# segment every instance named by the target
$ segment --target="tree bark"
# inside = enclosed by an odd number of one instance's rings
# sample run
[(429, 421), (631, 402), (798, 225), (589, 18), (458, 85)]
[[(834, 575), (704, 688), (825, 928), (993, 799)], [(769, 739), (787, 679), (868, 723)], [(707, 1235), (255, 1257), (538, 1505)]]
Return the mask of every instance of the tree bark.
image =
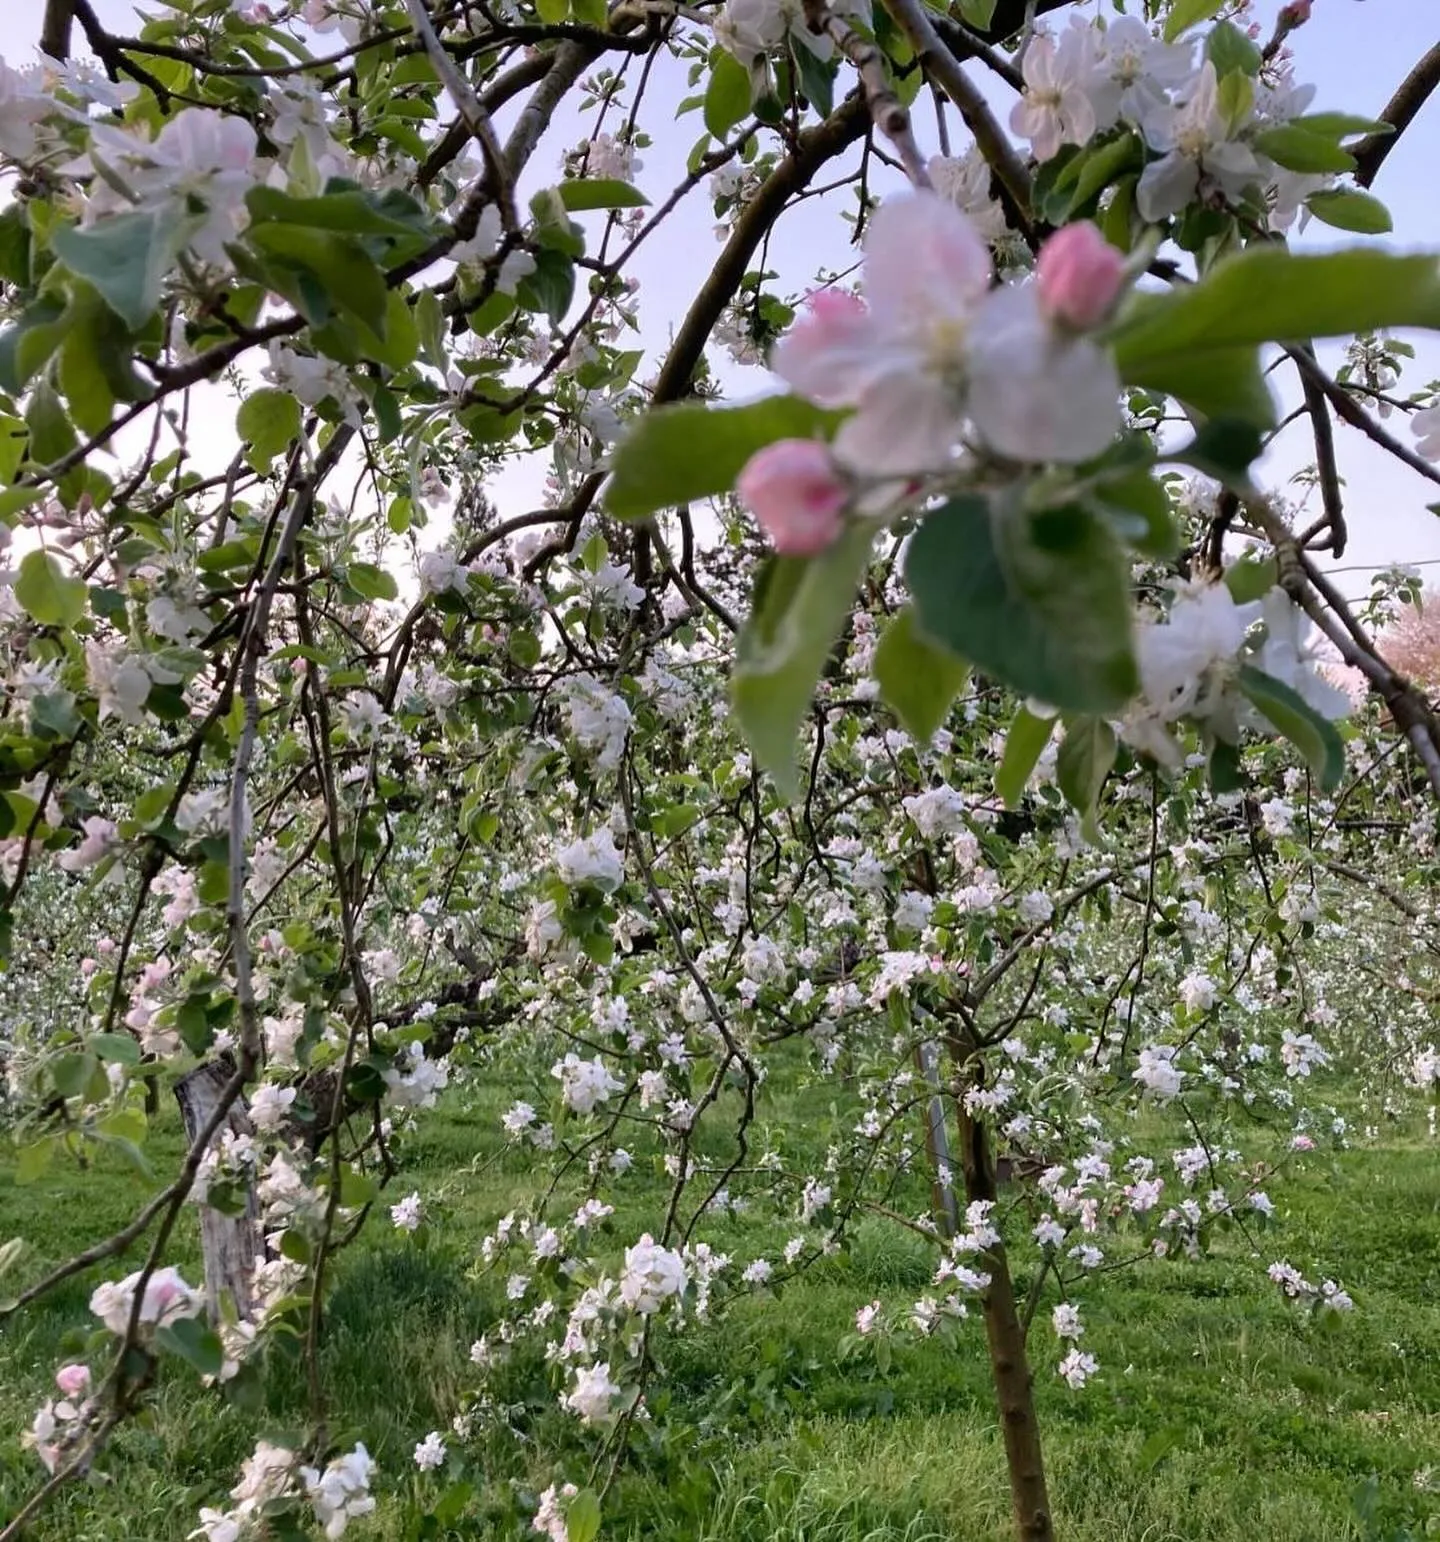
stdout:
[[(1005, 1446), (1018, 1542), (1055, 1542), (1039, 1430), (1033, 1396), (1033, 1382), (1004, 1243), (1000, 1241), (983, 1256), (991, 1280), (981, 1299), (993, 1379)], [(962, 1163), (968, 1200), (995, 1202), (996, 1196), (995, 1170), (985, 1125), (967, 1115), (961, 1102), (959, 1113)]]
[[(256, 1260), (263, 1257), (264, 1245), (257, 1198), (253, 1179), (247, 1183), (244, 1215), (233, 1218), (203, 1203), (199, 1209), (204, 1277), (208, 1314), (213, 1324), (221, 1320), (223, 1300), (228, 1296), (240, 1318), (248, 1316), (253, 1305), (252, 1273)], [(179, 1080), (174, 1088), (188, 1139), (191, 1143), (210, 1118), (233, 1069), (215, 1061), (204, 1063)], [(236, 1135), (254, 1134), (241, 1099), (232, 1106), (222, 1130), (228, 1128)]]

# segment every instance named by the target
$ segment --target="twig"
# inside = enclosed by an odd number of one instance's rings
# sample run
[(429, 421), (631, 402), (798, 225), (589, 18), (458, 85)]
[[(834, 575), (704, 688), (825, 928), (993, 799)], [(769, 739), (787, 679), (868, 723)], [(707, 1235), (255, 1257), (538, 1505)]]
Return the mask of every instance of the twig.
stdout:
[(519, 228), (511, 174), (488, 113), (440, 41), (423, 0), (406, 0), (407, 9), (427, 55), (456, 106), (470, 134), (481, 147), (491, 184), (490, 191), (500, 212), (506, 234), (515, 235)]
[(824, 0), (804, 0), (804, 12), (809, 31), (830, 37), (853, 66), (859, 76), (874, 127), (893, 144), (908, 178), (915, 188), (929, 190), (931, 185), (926, 166), (915, 139), (909, 112), (890, 86), (885, 71), (885, 56), (874, 42), (861, 37), (844, 18), (837, 16)]
[(1011, 217), (1031, 245), (1037, 242), (1031, 212), (1031, 182), (1028, 172), (979, 91), (946, 45), (942, 42), (920, 0), (884, 0), (885, 7), (912, 45), (921, 64), (955, 104), (1005, 194)]

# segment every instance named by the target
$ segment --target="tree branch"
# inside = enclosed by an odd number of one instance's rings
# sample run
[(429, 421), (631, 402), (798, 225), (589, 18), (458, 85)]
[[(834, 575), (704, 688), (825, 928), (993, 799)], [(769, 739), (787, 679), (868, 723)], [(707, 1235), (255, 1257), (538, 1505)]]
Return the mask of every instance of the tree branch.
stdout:
[(1402, 82), (1389, 102), (1379, 115), (1379, 120), (1392, 126), (1393, 133), (1371, 135), (1359, 143), (1353, 152), (1357, 163), (1355, 180), (1361, 187), (1368, 188), (1372, 185), (1383, 163), (1440, 82), (1440, 43), (1436, 43), (1421, 59)]

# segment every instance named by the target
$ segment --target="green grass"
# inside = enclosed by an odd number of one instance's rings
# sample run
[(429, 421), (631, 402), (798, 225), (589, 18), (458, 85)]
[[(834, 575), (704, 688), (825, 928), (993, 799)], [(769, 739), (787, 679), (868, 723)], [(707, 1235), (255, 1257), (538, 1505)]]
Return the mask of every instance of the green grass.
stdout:
[[(1440, 1531), (1440, 1501), (1414, 1480), (1440, 1459), (1440, 1152), (1395, 1134), (1388, 1145), (1353, 1150), (1287, 1184), (1282, 1222), (1255, 1257), (1238, 1237), (1198, 1264), (1148, 1262), (1114, 1276), (1086, 1298), (1087, 1346), (1101, 1359), (1102, 1377), (1074, 1395), (1053, 1375), (1053, 1344), (1042, 1321), (1036, 1332), (1037, 1387), (1059, 1535), (1070, 1542), (1383, 1542)], [(888, 1370), (837, 1361), (836, 1346), (863, 1300), (909, 1303), (929, 1278), (924, 1244), (881, 1221), (864, 1221), (848, 1252), (773, 1299), (748, 1301), (664, 1347), (669, 1423), (679, 1432), (668, 1449), (642, 1450), (607, 1498), (604, 1537), (635, 1542), (1000, 1542), (1010, 1536), (1008, 1496), (978, 1322), (954, 1346), (901, 1343)], [(379, 1225), (339, 1261), (325, 1353), (336, 1435), (363, 1438), (381, 1463), (379, 1514), (351, 1536), (408, 1542), (411, 1515), (440, 1493), (440, 1481), (415, 1477), (409, 1450), (431, 1428), (445, 1429), (474, 1384), (467, 1348), (491, 1318), (493, 1284), (465, 1268), (487, 1226), (533, 1194), (541, 1180), (527, 1159), (511, 1153), (478, 1172), (474, 1154), (495, 1150), (490, 1099), (480, 1111), (442, 1110), (409, 1137), (400, 1193), (415, 1185), (445, 1219), (427, 1252)], [(104, 1466), (111, 1479), (78, 1486), (58, 1499), (28, 1533), (40, 1542), (179, 1542), (231, 1483), (257, 1424), (178, 1372), (164, 1373), (149, 1420), (122, 1430)], [(33, 1488), (39, 1470), (19, 1440), (63, 1355), (63, 1336), (83, 1323), (95, 1274), (71, 1282), (0, 1330), (0, 1515)], [(26, 1278), (120, 1224), (147, 1192), (145, 1180), (121, 1170), (56, 1171), (25, 1189), (0, 1170), (0, 1238), (22, 1234), (32, 1243)], [(1279, 1255), (1345, 1283), (1358, 1309), (1329, 1332), (1285, 1305), (1262, 1272)], [(474, 1451), (493, 1488), (551, 1477), (539, 1454), (512, 1436), (488, 1435)], [(298, 1365), (273, 1363), (262, 1421), (298, 1430), (306, 1412)], [(149, 1145), (160, 1172), (179, 1146), (175, 1129), (162, 1126)], [(186, 1218), (174, 1259), (194, 1277), (194, 1221)], [(644, 1214), (643, 1179), (618, 1220), (618, 1237)], [(716, 1246), (736, 1246), (740, 1223), (720, 1221), (709, 1233)], [(516, 1522), (465, 1536), (520, 1537)], [(560, 1430), (561, 1415), (540, 1412), (541, 1431)]]

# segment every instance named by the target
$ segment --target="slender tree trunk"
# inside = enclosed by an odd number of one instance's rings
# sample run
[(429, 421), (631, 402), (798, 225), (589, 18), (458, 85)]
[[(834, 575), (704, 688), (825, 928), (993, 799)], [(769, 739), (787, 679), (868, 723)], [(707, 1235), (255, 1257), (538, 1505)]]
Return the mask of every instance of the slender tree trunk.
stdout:
[[(204, 1277), (208, 1311), (212, 1323), (221, 1321), (221, 1302), (228, 1296), (240, 1318), (248, 1315), (253, 1304), (251, 1278), (255, 1261), (263, 1256), (264, 1244), (254, 1180), (247, 1184), (244, 1214), (234, 1218), (206, 1205), (199, 1206)], [(206, 1062), (180, 1079), (175, 1088), (188, 1140), (192, 1142), (211, 1117), (233, 1069), (219, 1062)], [(242, 1101), (234, 1103), (223, 1126), (238, 1134), (254, 1134)]]
[[(991, 1281), (981, 1298), (993, 1379), (1005, 1445), (1018, 1542), (1054, 1542), (1039, 1427), (1033, 1397), (1033, 1383), (1005, 1246), (999, 1242), (983, 1256)], [(968, 1200), (994, 1202), (996, 1195), (995, 1170), (985, 1125), (966, 1114), (962, 1103), (959, 1111), (962, 1161)]]

